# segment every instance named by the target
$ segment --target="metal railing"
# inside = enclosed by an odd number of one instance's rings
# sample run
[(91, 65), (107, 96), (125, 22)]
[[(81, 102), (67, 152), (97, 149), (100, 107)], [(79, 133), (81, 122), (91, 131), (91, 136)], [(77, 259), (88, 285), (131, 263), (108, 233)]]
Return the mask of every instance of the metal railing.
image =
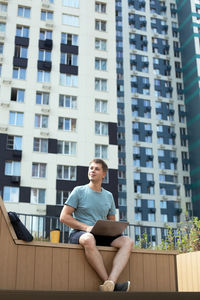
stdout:
[[(36, 215), (28, 214), (22, 214), (18, 214), (20, 219), (29, 231), (33, 236), (35, 240), (50, 241), (50, 231), (56, 229), (60, 229), (60, 242), (64, 243), (68, 243), (69, 231), (69, 227), (64, 224), (60, 222), (59, 217), (47, 216)], [(137, 246), (139, 244), (145, 248), (149, 245), (154, 246), (159, 245), (163, 241), (167, 242), (168, 230), (166, 227), (157, 227), (147, 226), (135, 224), (129, 224), (124, 233), (126, 235), (132, 238)], [(172, 230), (174, 230), (175, 242), (176, 244), (176, 227)], [(146, 239), (147, 242), (145, 246), (144, 241)]]

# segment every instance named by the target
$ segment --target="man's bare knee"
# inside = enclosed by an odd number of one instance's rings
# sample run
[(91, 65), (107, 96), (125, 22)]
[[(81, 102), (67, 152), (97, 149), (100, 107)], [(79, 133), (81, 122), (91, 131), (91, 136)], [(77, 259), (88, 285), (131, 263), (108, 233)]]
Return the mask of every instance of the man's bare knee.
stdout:
[(93, 235), (90, 233), (86, 233), (84, 234), (80, 237), (79, 242), (84, 248), (92, 248), (96, 246), (96, 242)]

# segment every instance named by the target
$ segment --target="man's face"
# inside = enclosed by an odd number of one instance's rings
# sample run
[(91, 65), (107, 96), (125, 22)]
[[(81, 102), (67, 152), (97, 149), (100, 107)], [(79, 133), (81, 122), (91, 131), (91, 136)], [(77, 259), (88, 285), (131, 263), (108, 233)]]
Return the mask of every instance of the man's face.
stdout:
[(106, 174), (106, 173), (107, 172), (103, 171), (102, 166), (103, 165), (99, 164), (92, 162), (89, 166), (88, 173), (88, 177), (90, 181), (95, 182), (100, 182), (102, 181)]

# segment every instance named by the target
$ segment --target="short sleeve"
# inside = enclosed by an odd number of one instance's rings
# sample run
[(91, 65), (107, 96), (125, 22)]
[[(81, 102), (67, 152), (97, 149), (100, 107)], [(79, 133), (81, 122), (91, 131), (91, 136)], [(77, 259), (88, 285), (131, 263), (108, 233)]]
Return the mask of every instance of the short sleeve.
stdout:
[(114, 199), (112, 193), (111, 196), (111, 207), (109, 211), (108, 215), (115, 215), (116, 213), (116, 209)]
[(65, 203), (65, 205), (68, 205), (76, 209), (77, 209), (78, 205), (79, 198), (78, 189), (76, 186), (70, 194), (68, 198)]

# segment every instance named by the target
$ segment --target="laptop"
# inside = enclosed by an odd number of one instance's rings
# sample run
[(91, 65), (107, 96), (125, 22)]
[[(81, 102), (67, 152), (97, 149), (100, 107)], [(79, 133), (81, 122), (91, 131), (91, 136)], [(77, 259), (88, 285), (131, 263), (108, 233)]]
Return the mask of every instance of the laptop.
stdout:
[(129, 223), (128, 222), (124, 222), (109, 220), (98, 220), (93, 227), (91, 231), (91, 233), (96, 234), (94, 235), (111, 236), (116, 236), (122, 234), (124, 230), (125, 230)]

